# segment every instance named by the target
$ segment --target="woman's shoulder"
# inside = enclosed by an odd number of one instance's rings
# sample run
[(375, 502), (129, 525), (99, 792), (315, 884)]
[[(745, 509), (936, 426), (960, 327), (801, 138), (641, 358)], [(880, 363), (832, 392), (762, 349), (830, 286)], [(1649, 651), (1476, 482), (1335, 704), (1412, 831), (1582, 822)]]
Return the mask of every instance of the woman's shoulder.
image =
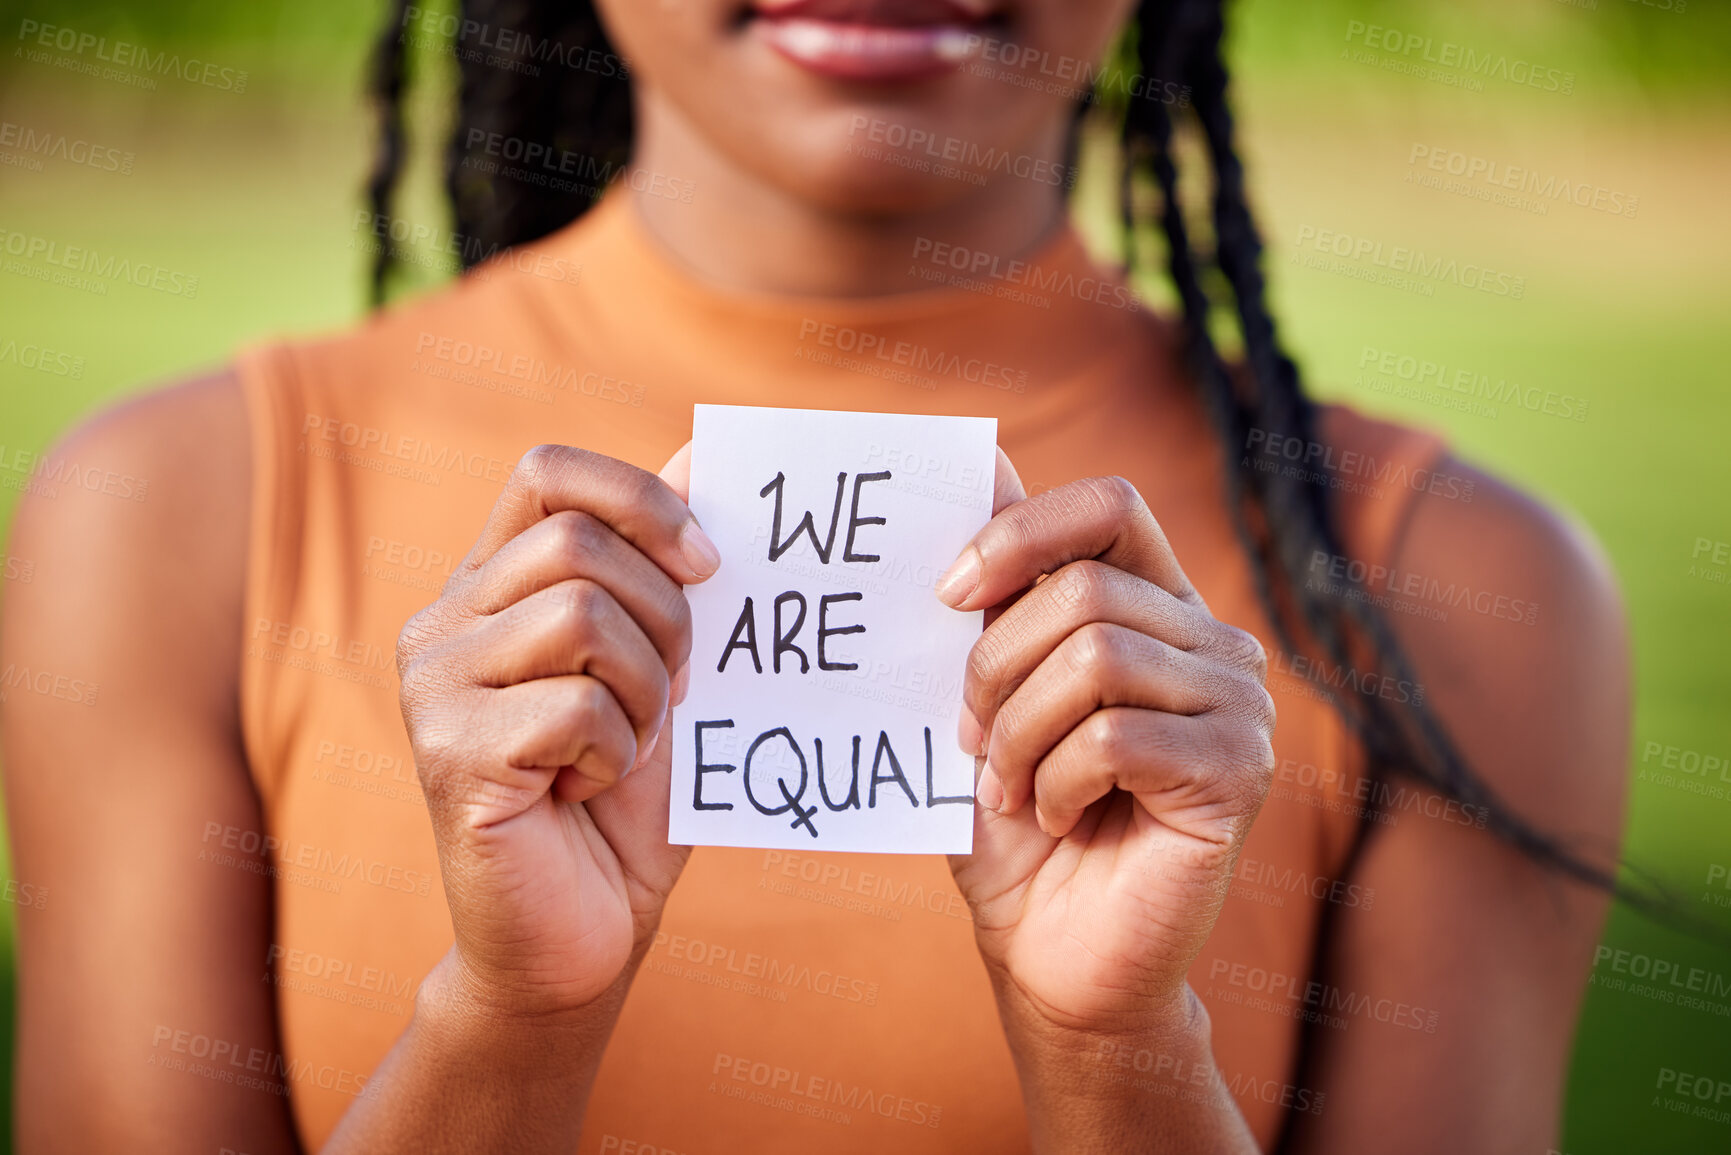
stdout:
[(1374, 566), (1387, 565), (1421, 497), (1439, 493), (1470, 503), (1478, 480), (1452, 467), (1447, 440), (1433, 431), (1376, 418), (1344, 404), (1317, 405), (1309, 435), (1266, 429), (1253, 425), (1246, 430), (1241, 465), (1266, 473), (1280, 472), (1325, 492), (1343, 556)]
[[(33, 534), (67, 526), (69, 531), (101, 530), (122, 537), (163, 535), (159, 545), (180, 544), (194, 529), (201, 538), (238, 529), (242, 538), (250, 471), (248, 425), (239, 374), (230, 366), (121, 399), (77, 423), (35, 461), (18, 512), (18, 524)], [(187, 518), (205, 519), (187, 525)]]
[[(1614, 576), (1604, 552), (1583, 524), (1485, 469), (1463, 460), (1439, 432), (1368, 415), (1348, 405), (1331, 404), (1318, 407), (1317, 444), (1304, 449), (1329, 477), (1340, 523), (1349, 539), (1367, 523), (1382, 520), (1383, 549), (1353, 551), (1366, 558), (1374, 551), (1387, 563), (1422, 561), (1432, 569), (1474, 569), (1479, 577), (1490, 578), (1496, 570), (1509, 581), (1527, 579), (1580, 584), (1615, 598)], [(1291, 458), (1296, 453), (1288, 446), (1281, 456)]]
[(29, 634), (41, 633), (41, 651), (85, 668), (92, 683), (159, 685), (193, 697), (220, 716), (233, 716), (244, 585), (251, 469), (247, 418), (237, 376), (226, 369), (124, 400), (76, 425), (35, 462), (11, 530), (10, 551), (32, 563), (32, 579), (8, 597), (8, 626), (30, 621)]
[(13, 550), (87, 559), (52, 595), (56, 598), (101, 598), (106, 605), (151, 587), (158, 594), (239, 606), (244, 595), (249, 533), (256, 488), (281, 452), (273, 431), (280, 425), (284, 436), (304, 435), (307, 416), (329, 410), (330, 420), (365, 412), (387, 385), (390, 370), (412, 377), (416, 333), (451, 333), (460, 318), (500, 309), (492, 300), (508, 288), (495, 280), (463, 280), (329, 333), (266, 341), (243, 350), (226, 366), (123, 397), (79, 421), (31, 461), (12, 533)]
[(1365, 456), (1435, 453), (1446, 445), (1446, 439), (1437, 431), (1372, 416), (1353, 406), (1340, 403), (1323, 403), (1316, 407), (1318, 428), (1323, 440), (1340, 446), (1342, 450)]
[(1382, 496), (1356, 493), (1344, 499), (1362, 508), (1400, 486), (1404, 495), (1381, 554), (1312, 557), (1311, 579), (1360, 586), (1392, 626), (1437, 708), (1468, 755), (1518, 813), (1544, 814), (1562, 827), (1615, 838), (1622, 794), (1622, 759), (1627, 737), (1630, 675), (1626, 621), (1615, 573), (1606, 552), (1580, 520), (1456, 455), (1439, 435), (1330, 406), (1320, 422), (1337, 451), (1364, 455), (1343, 472), (1387, 469)]

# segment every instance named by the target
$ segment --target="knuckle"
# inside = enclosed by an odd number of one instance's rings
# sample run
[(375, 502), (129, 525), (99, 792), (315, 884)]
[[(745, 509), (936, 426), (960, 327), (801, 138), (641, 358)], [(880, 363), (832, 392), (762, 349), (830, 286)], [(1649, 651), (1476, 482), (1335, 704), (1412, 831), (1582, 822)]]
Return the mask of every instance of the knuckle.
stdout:
[(588, 512), (576, 510), (562, 510), (549, 515), (547, 520), (552, 523), (552, 529), (561, 552), (573, 556), (584, 556), (594, 553), (600, 547), (602, 523)]
[(1106, 509), (1116, 514), (1122, 514), (1138, 510), (1143, 503), (1138, 490), (1130, 481), (1119, 475), (1107, 475), (1085, 479), (1077, 484), (1083, 487)]
[(990, 720), (988, 742), (995, 763), (1005, 760), (1021, 750), (1024, 735), (1030, 721), (1030, 707), (1022, 696), (1011, 696), (998, 709)]
[(583, 678), (575, 681), (564, 703), (564, 724), (579, 733), (592, 734), (600, 728), (605, 716), (609, 694), (602, 684), (592, 678)]
[(483, 585), (480, 567), (464, 562), (455, 569), (447, 579), (441, 591), (440, 599), (448, 603), (460, 606), (483, 590)]
[(1227, 623), (1220, 623), (1218, 646), (1222, 659), (1230, 665), (1238, 669), (1248, 671), (1260, 682), (1265, 680), (1268, 666), (1266, 650), (1253, 633)]
[(588, 579), (576, 578), (564, 580), (552, 588), (551, 597), (557, 613), (557, 623), (560, 627), (573, 628), (585, 626), (600, 613), (605, 595), (601, 587)]
[(451, 775), (443, 773), (427, 759), (421, 756), (417, 748), (417, 774), (423, 797), (430, 812), (436, 816), (447, 813), (453, 809), (458, 799), (458, 787)]
[(1057, 571), (1049, 581), (1053, 584), (1052, 594), (1060, 606), (1068, 615), (1082, 617), (1093, 614), (1103, 606), (1110, 583), (1109, 566), (1091, 559), (1067, 563)]
[(1256, 778), (1270, 776), (1276, 763), (1270, 734), (1264, 727), (1247, 724), (1230, 726), (1225, 745), (1230, 753), (1233, 769)]
[(988, 523), (991, 554), (1000, 551), (1008, 554), (1017, 555), (1039, 550), (1049, 536), (1051, 519), (1037, 506), (1030, 502), (1011, 507)]
[(585, 776), (603, 782), (614, 782), (627, 768), (635, 751), (635, 745), (627, 729), (608, 724), (614, 716), (611, 693), (601, 684), (591, 679), (583, 679), (570, 696), (563, 721), (569, 732), (586, 738), (578, 759)]
[(628, 466), (624, 474), (623, 483), (635, 505), (645, 510), (654, 509), (668, 490), (666, 483), (655, 474), (634, 466)]
[(1123, 710), (1097, 711), (1090, 720), (1091, 738), (1097, 759), (1108, 767), (1116, 769), (1129, 765), (1137, 754), (1137, 744), (1133, 727), (1129, 724), (1129, 714)]
[(1256, 685), (1256, 695), (1253, 700), (1257, 720), (1262, 729), (1270, 736), (1275, 732), (1278, 720), (1278, 712), (1274, 699), (1262, 682), (1258, 681)]
[(976, 692), (984, 694), (990, 690), (999, 670), (1003, 665), (1005, 643), (1001, 631), (994, 626), (983, 633), (971, 648), (967, 658), (965, 674), (965, 684)]
[(411, 728), (412, 746), (418, 774), (425, 789), (448, 788), (462, 765), (466, 727), (451, 719), (448, 711), (427, 712), (416, 718)]
[(1214, 672), (1215, 687), (1213, 698), (1218, 709), (1222, 709), (1232, 717), (1261, 727), (1264, 720), (1264, 700), (1267, 694), (1263, 684), (1248, 673), (1241, 670), (1228, 668)]
[(463, 693), (467, 683), (462, 673), (453, 669), (451, 661), (438, 650), (417, 655), (401, 665), (399, 675), (399, 706), (412, 743), (418, 752), (424, 748), (434, 753), (441, 752), (462, 733), (461, 728), (450, 728), (445, 721), (452, 713), (462, 709)]
[(1108, 677), (1120, 671), (1125, 663), (1124, 645), (1119, 631), (1107, 624), (1095, 621), (1084, 624), (1071, 635), (1064, 647), (1071, 670), (1080, 676)]
[(512, 480), (521, 486), (533, 488), (542, 484), (547, 475), (558, 463), (564, 448), (554, 443), (543, 443), (532, 447), (523, 454), (513, 471)]
[(1254, 814), (1262, 805), (1272, 784), (1276, 760), (1272, 746), (1265, 735), (1259, 735), (1246, 744), (1246, 756), (1237, 774), (1233, 777), (1235, 809), (1244, 814)]
[(422, 701), (431, 686), (427, 659), (421, 656), (405, 657), (399, 651), (398, 662), (399, 686), (399, 699), (406, 711)]
[(399, 675), (403, 675), (414, 662), (432, 643), (435, 633), (432, 617), (433, 609), (430, 605), (410, 617), (399, 633), (396, 646), (396, 658)]

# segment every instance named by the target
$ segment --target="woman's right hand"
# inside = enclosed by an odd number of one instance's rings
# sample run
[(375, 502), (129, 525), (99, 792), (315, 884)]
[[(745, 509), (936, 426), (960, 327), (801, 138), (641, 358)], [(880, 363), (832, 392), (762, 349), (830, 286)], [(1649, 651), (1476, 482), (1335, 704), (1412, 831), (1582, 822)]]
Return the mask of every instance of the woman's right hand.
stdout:
[[(448, 962), (467, 995), (496, 1010), (540, 1015), (583, 1008), (616, 984), (649, 941), (690, 849), (667, 842), (671, 707), (682, 695), (691, 640), (689, 609), (682, 589), (713, 574), (720, 559), (679, 493), (660, 477), (614, 459), (571, 447), (543, 445), (522, 457), (475, 545), (436, 601), (409, 621), (398, 642), (401, 704), (434, 830), (456, 943)], [(667, 469), (683, 485), (683, 453)]]

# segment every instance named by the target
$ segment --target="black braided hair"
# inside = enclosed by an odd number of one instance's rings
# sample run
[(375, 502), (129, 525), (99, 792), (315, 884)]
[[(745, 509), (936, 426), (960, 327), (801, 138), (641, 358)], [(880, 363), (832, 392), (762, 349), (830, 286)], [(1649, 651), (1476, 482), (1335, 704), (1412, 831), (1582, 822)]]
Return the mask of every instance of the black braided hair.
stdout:
[[(1229, 286), (1243, 347), (1243, 370), (1234, 372), (1221, 355), (1208, 328), (1212, 307), (1188, 233), (1171, 146), (1174, 128), (1168, 107), (1156, 101), (1132, 102), (1125, 110), (1122, 132), (1121, 217), (1127, 235), (1134, 238), (1137, 221), (1135, 187), (1139, 175), (1150, 174), (1159, 187), (1169, 275), (1180, 298), (1191, 366), (1224, 443), (1226, 496), (1236, 533), (1253, 562), (1257, 592), (1283, 647), (1290, 653), (1318, 652), (1337, 669), (1352, 669), (1355, 659), (1401, 683), (1416, 683), (1409, 661), (1382, 615), (1364, 601), (1306, 582), (1309, 560), (1317, 554), (1344, 555), (1328, 490), (1301, 472), (1257, 470), (1243, 457), (1255, 430), (1307, 446), (1323, 443), (1315, 407), (1304, 394), (1296, 366), (1281, 348), (1266, 300), (1261, 240), (1248, 206), (1241, 163), (1236, 153), (1223, 56), (1223, 13), (1219, 0), (1141, 0), (1136, 21), (1136, 60), (1145, 75), (1170, 78), (1189, 89), (1214, 178), (1212, 202), (1213, 263)], [(1422, 705), (1399, 706), (1383, 697), (1338, 693), (1326, 686), (1336, 708), (1363, 743), (1373, 780), (1403, 772), (1484, 815), (1488, 829), (1536, 860), (1597, 888), (1621, 892), (1613, 872), (1593, 864), (1512, 813), (1469, 767), (1432, 713)], [(1324, 904), (1313, 950), (1312, 973), (1324, 968), (1339, 908)], [(1317, 1059), (1318, 1033), (1308, 1023), (1301, 1028), (1294, 1078), (1303, 1084)], [(1350, 877), (1364, 849), (1372, 807), (1362, 812), (1341, 875)], [(1640, 905), (1655, 905), (1645, 896), (1633, 896)], [(1133, 264), (1138, 247), (1125, 246)]]
[[(545, 236), (582, 215), (629, 160), (633, 129), (628, 67), (609, 42), (592, 2), (547, 3), (534, 0), (463, 0), (456, 15), (423, 14), (407, 0), (395, 0), (392, 21), (375, 42), (371, 86), (380, 122), (379, 142), (367, 191), (376, 233), (387, 232), (405, 157), (402, 107), (411, 49), (428, 39), (457, 62), (458, 113), (445, 155), (445, 188), (454, 213), (454, 240), (465, 271), (501, 250)], [(381, 304), (400, 255), (387, 236), (376, 254), (371, 280), (372, 300)], [(548, 154), (557, 159), (552, 166), (535, 162)]]
[[(1134, 203), (1130, 188), (1144, 164), (1160, 187), (1170, 275), (1180, 295), (1191, 360), (1230, 458), (1239, 458), (1255, 431), (1310, 446), (1323, 443), (1315, 408), (1302, 391), (1297, 368), (1281, 347), (1266, 303), (1260, 237), (1249, 210), (1227, 97), (1227, 71), (1222, 57), (1223, 15), (1219, 0), (1143, 0), (1138, 10), (1139, 64), (1151, 75), (1173, 78), (1189, 87), (1214, 177), (1212, 205), (1213, 263), (1230, 286), (1244, 357), (1243, 372), (1234, 372), (1217, 349), (1208, 325), (1212, 304), (1203, 287), (1179, 197), (1171, 144), (1174, 127), (1167, 106), (1155, 100), (1129, 104), (1123, 126), (1125, 212)], [(1364, 601), (1307, 584), (1306, 572), (1316, 552), (1343, 555), (1328, 489), (1300, 472), (1257, 470), (1229, 460), (1225, 475), (1235, 527), (1245, 548), (1257, 561), (1258, 593), (1288, 652), (1316, 651), (1339, 668), (1365, 661), (1397, 682), (1416, 683), (1409, 661), (1383, 616)], [(1431, 710), (1370, 695), (1336, 694), (1336, 705), (1365, 742), (1374, 768), (1407, 772), (1441, 793), (1486, 813), (1486, 826), (1516, 846), (1586, 883), (1609, 888), (1614, 877), (1513, 815), (1464, 761)]]
[(384, 300), (387, 279), (398, 258), (388, 225), (392, 199), (405, 160), (406, 136), (403, 100), (408, 84), (408, 56), (402, 39), (411, 9), (410, 0), (395, 0), (391, 7), (392, 19), (379, 36), (373, 52), (369, 89), (374, 101), (379, 123), (375, 160), (365, 188), (373, 216), (372, 234), (381, 242), (373, 254), (369, 280), (374, 304)]

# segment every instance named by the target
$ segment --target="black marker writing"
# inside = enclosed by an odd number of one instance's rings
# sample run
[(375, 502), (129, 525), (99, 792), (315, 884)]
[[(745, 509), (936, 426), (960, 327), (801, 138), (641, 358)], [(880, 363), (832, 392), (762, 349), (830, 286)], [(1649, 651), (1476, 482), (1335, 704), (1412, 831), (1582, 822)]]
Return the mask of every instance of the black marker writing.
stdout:
[(890, 479), (892, 475), (888, 470), (874, 473), (855, 475), (847, 538), (844, 547), (844, 562), (876, 563), (881, 560), (878, 554), (856, 555), (854, 551), (855, 535), (858, 527), (866, 525), (882, 525), (886, 523), (886, 519), (882, 517), (859, 517), (860, 490), (863, 483)]
[[(788, 728), (780, 727), (759, 735), (748, 749), (744, 764), (744, 781), (747, 797), (753, 807), (765, 816), (774, 816), (791, 811), (795, 816), (791, 826), (796, 829), (803, 825), (815, 839), (819, 832), (810, 820), (817, 812), (816, 807), (805, 808), (799, 805), (808, 784), (807, 764), (803, 754)], [(797, 758), (799, 767), (799, 784), (797, 790), (790, 792), (787, 787), (785, 777), (778, 772), (776, 780), (778, 789), (786, 802), (778, 807), (766, 807), (757, 798), (752, 785), (752, 762), (759, 748), (766, 742), (778, 736), (784, 740)]]
[(802, 532), (808, 534), (822, 563), (828, 565), (833, 548), (846, 481), (846, 473), (838, 473), (836, 480), (836, 493), (828, 535), (822, 545), (818, 542), (812, 512), (808, 510), (785, 541), (779, 541), (783, 512), (783, 493), (785, 482), (785, 474), (778, 472), (774, 479), (767, 483), (760, 492), (760, 497), (766, 497), (773, 491), (775, 499), (769, 554), (769, 561), (774, 562), (793, 545)]

